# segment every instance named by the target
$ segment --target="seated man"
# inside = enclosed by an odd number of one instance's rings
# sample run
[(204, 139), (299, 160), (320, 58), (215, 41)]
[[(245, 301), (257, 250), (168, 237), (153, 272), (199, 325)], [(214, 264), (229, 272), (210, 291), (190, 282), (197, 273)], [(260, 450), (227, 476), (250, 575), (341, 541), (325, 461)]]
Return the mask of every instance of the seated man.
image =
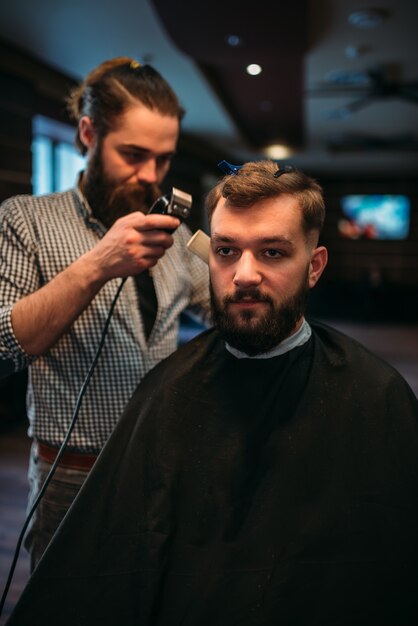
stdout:
[(375, 624), (395, 626), (418, 624), (418, 490), (418, 400), (399, 373), (356, 342), (325, 325), (307, 321), (304, 313), (308, 291), (316, 285), (327, 263), (327, 251), (318, 241), (325, 213), (321, 186), (301, 172), (278, 169), (274, 162), (260, 161), (233, 168), (209, 194), (207, 202), (211, 231), (209, 258), (214, 328), (207, 330), (154, 368), (139, 385), (125, 413), (28, 584), (9, 621), (9, 625), (37, 623), (66, 625), (251, 626), (289, 625), (354, 626)]

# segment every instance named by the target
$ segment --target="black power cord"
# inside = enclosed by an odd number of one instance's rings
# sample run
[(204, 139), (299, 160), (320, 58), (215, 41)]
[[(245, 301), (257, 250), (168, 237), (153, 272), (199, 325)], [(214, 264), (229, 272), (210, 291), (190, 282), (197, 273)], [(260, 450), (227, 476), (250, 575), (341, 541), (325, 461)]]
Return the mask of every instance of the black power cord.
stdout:
[(29, 523), (55, 472), (57, 466), (64, 452), (75, 425), (81, 405), (82, 400), (95, 368), (103, 348), (105, 339), (114, 309), (118, 298), (126, 280), (126, 276), (122, 280), (117, 290), (111, 305), (103, 330), (100, 342), (94, 358), (80, 391), (68, 430), (59, 450), (52, 466), (32, 506), (23, 526), (16, 545), (14, 556), (7, 580), (0, 603), (0, 616), (1, 616), (13, 576), (20, 551), (21, 545)]

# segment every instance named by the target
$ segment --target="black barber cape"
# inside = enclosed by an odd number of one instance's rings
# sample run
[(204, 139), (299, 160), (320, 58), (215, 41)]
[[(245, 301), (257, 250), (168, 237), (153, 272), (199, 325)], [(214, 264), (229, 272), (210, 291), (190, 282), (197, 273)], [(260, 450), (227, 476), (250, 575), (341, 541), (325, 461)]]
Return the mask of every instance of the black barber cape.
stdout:
[(418, 421), (417, 399), (397, 372), (354, 341), (325, 326), (312, 323), (313, 335), (304, 346), (270, 359), (237, 359), (229, 353), (215, 330), (206, 331), (154, 368), (143, 380), (85, 484), (24, 591), (9, 621), (9, 626), (36, 624), (68, 626), (265, 626), (418, 625)]

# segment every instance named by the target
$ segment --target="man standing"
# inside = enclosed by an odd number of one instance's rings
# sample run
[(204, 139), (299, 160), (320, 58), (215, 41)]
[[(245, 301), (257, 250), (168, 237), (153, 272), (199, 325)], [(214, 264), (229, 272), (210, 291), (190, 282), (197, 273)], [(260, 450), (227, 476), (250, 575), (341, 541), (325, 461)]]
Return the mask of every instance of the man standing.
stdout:
[(418, 501), (418, 401), (399, 373), (355, 341), (329, 327), (305, 319), (305, 301), (327, 264), (327, 251), (318, 241), (324, 217), (324, 204), (320, 185), (300, 172), (280, 169), (271, 161), (250, 162), (223, 178), (207, 198), (211, 234), (209, 258), (214, 325), (154, 368), (140, 384), (84, 486), (24, 592), (9, 622), (10, 626), (34, 619), (47, 624), (54, 617), (63, 626), (69, 625), (224, 626), (308, 626), (364, 626), (372, 624), (411, 626), (418, 620)]
[(188, 305), (208, 309), (207, 267), (185, 248), (191, 232), (176, 217), (145, 213), (161, 193), (159, 187), (168, 171), (176, 148), (183, 111), (171, 86), (151, 67), (122, 56), (100, 64), (69, 97), (69, 109), (78, 126), (77, 144), (89, 161), (74, 190), (45, 196), (16, 196), (4, 202), (0, 214), (0, 374), (5, 375), (29, 367), (28, 400), (29, 433), (33, 440), (29, 474), (31, 486), (30, 502), (31, 506), (66, 434), (80, 390), (96, 353), (121, 278), (129, 277), (119, 296), (103, 351), (83, 401), (76, 425), (46, 496), (42, 501), (26, 539), (34, 567), (115, 425), (133, 391), (146, 372), (177, 348), (179, 315)]

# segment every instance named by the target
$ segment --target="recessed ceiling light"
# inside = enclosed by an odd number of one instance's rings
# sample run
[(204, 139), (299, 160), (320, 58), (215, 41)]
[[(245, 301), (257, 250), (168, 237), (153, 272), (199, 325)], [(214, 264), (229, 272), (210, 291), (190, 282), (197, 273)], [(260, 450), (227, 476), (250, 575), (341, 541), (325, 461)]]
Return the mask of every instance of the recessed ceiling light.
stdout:
[(225, 36), (225, 40), (228, 45), (232, 47), (238, 47), (238, 46), (242, 45), (242, 40), (238, 35), (234, 34), (228, 34), (230, 35)]
[(368, 9), (355, 11), (349, 14), (348, 21), (353, 25), (359, 28), (374, 28), (380, 24), (383, 20), (385, 16), (385, 11), (378, 9)]
[(262, 67), (258, 64), (252, 63), (254, 64), (249, 64), (246, 69), (247, 73), (250, 75), (254, 76), (259, 75), (262, 71)]
[(286, 159), (292, 155), (292, 150), (287, 146), (283, 144), (272, 144), (265, 147), (264, 152), (266, 156), (272, 159)]

